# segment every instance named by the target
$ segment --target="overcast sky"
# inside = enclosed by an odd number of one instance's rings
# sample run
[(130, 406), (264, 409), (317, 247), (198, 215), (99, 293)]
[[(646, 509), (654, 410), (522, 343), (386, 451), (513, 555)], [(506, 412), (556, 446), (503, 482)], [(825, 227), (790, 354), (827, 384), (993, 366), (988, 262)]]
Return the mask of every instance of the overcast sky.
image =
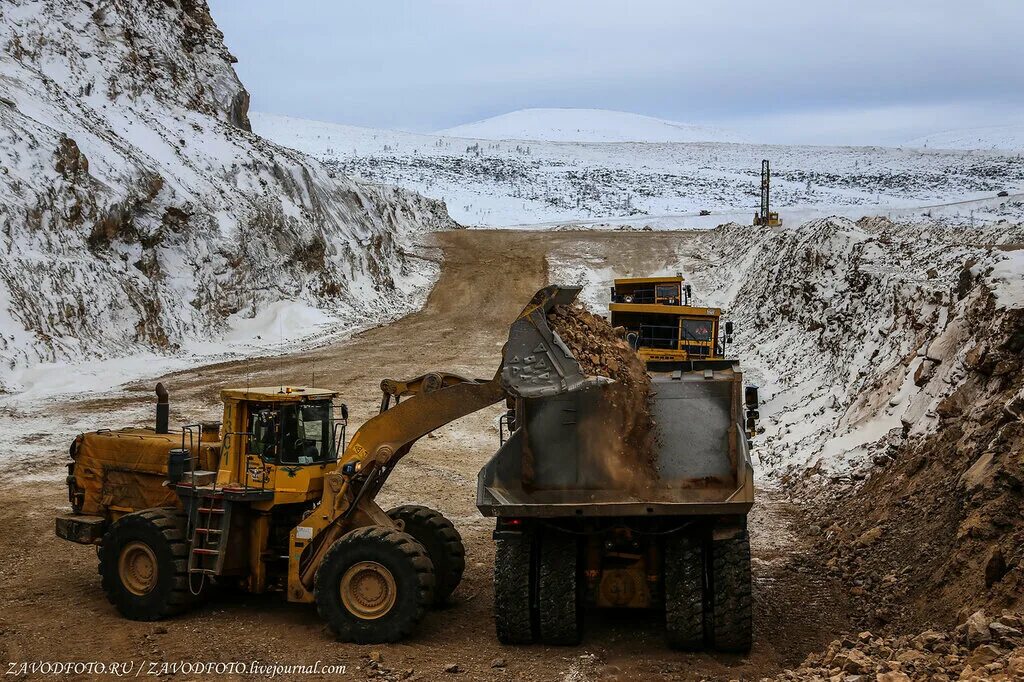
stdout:
[(898, 143), (915, 136), (948, 129), (1024, 122), (1024, 2), (1017, 0), (861, 0), (857, 1), (769, 0), (751, 2), (660, 0), (288, 0), (209, 0), (214, 16), (238, 62), (236, 69), (252, 96), (252, 110), (365, 126), (431, 131), (527, 107), (579, 107), (629, 111), (690, 123), (707, 123), (740, 129), (759, 142)]

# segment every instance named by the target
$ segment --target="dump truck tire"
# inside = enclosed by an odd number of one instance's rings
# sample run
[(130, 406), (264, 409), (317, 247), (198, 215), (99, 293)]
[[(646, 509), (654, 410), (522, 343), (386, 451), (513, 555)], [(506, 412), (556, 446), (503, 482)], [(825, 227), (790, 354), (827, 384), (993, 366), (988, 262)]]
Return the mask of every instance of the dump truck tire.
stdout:
[(399, 641), (412, 633), (433, 600), (434, 580), (433, 567), (424, 547), (409, 534), (380, 526), (368, 526), (351, 531), (336, 541), (326, 553), (315, 575), (314, 595), (318, 611), (339, 640), (365, 644)]
[(534, 641), (534, 630), (531, 612), (531, 590), (534, 585), (533, 534), (526, 532), (518, 535), (510, 535), (497, 539), (494, 572), (494, 607), (496, 634), (500, 643), (513, 645), (529, 644)]
[(450, 521), (439, 512), (423, 506), (415, 505), (404, 505), (387, 511), (388, 517), (404, 522), (404, 531), (421, 543), (426, 550), (434, 568), (435, 583), (434, 598), (436, 605), (444, 605), (461, 582), (465, 567), (465, 550), (461, 536)]
[(112, 524), (103, 537), (99, 551), (99, 570), (103, 589), (108, 599), (125, 618), (140, 621), (153, 621), (181, 613), (197, 602), (188, 585), (188, 551), (185, 516), (173, 509), (148, 509), (125, 515)]
[(701, 540), (683, 535), (669, 536), (666, 542), (664, 556), (665, 615), (667, 640), (670, 647), (677, 649), (691, 651), (702, 649), (704, 645), (705, 558)]
[(553, 529), (547, 529), (541, 539), (537, 590), (539, 635), (542, 643), (554, 645), (574, 645), (580, 642), (580, 600), (577, 577), (578, 547), (577, 536)]
[(750, 550), (748, 533), (744, 532), (735, 538), (711, 542), (711, 571), (710, 580), (712, 592), (709, 634), (710, 644), (719, 651), (742, 653), (750, 650), (752, 643), (752, 610)]

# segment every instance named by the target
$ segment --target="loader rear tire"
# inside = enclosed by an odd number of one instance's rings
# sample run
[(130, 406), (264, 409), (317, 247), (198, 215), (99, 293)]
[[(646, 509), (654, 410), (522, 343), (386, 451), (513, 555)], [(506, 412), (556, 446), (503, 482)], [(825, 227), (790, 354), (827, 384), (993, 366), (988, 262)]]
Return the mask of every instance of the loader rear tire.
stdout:
[(701, 650), (704, 645), (705, 561), (701, 539), (683, 535), (669, 537), (666, 541), (664, 559), (665, 612), (667, 640), (670, 647), (688, 651)]
[(556, 529), (546, 529), (541, 539), (537, 591), (539, 636), (543, 643), (553, 645), (577, 645), (580, 641), (580, 600), (577, 564), (578, 560), (578, 544), (576, 536)]
[(323, 558), (314, 578), (314, 594), (318, 612), (339, 640), (367, 644), (399, 641), (412, 633), (433, 600), (434, 578), (433, 567), (424, 547), (409, 534), (380, 526), (368, 526), (353, 530), (334, 542)]
[(99, 550), (99, 570), (103, 589), (108, 599), (125, 618), (140, 621), (153, 621), (182, 613), (197, 601), (190, 591), (188, 581), (188, 551), (185, 516), (174, 509), (159, 508), (139, 511), (121, 517), (104, 533)]
[(710, 580), (712, 595), (708, 633), (711, 645), (719, 651), (741, 653), (748, 652), (752, 644), (752, 610), (750, 546), (748, 533), (744, 530), (741, 535), (730, 539), (713, 541), (711, 545)]
[(436, 605), (444, 605), (462, 580), (465, 567), (465, 549), (460, 535), (452, 523), (440, 513), (425, 506), (413, 505), (404, 505), (387, 511), (388, 517), (404, 522), (404, 531), (413, 537), (423, 545), (434, 566), (435, 584), (434, 596)]
[(531, 607), (532, 600), (531, 587), (534, 583), (534, 545), (532, 532), (525, 532), (520, 534), (507, 534), (496, 540), (496, 550), (494, 570), (494, 605), (496, 636), (502, 644), (519, 645), (532, 643), (535, 637)]

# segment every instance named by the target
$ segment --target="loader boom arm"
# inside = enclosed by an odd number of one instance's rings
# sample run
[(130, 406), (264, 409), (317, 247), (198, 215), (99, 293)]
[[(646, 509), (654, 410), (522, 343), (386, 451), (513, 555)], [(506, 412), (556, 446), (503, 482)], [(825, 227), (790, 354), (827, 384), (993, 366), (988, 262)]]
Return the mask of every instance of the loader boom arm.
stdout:
[(304, 587), (308, 599), (316, 571), (329, 547), (348, 530), (365, 525), (392, 525), (391, 521), (375, 502), (374, 498), (399, 460), (406, 455), (417, 440), (450, 422), (503, 400), (508, 396), (529, 397), (552, 395), (610, 381), (604, 377), (586, 377), (575, 358), (559, 337), (549, 328), (546, 317), (554, 306), (572, 304), (581, 288), (552, 285), (538, 291), (511, 325), (501, 364), (491, 380), (475, 380), (448, 373), (431, 373), (406, 381), (384, 380), (381, 384), (383, 394), (380, 413), (363, 424), (348, 443), (335, 469), (325, 476), (321, 504), (292, 533), (292, 559), (300, 555), (299, 565), (289, 568), (289, 587), (300, 598)]

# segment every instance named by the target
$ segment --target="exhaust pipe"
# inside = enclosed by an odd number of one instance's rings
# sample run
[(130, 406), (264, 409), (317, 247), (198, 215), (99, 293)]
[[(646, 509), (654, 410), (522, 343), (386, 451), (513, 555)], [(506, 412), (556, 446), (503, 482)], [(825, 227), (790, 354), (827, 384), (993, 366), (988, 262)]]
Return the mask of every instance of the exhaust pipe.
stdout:
[(169, 412), (168, 391), (161, 382), (156, 385), (157, 404), (156, 409), (156, 417), (155, 432), (158, 434), (165, 434), (169, 433)]

